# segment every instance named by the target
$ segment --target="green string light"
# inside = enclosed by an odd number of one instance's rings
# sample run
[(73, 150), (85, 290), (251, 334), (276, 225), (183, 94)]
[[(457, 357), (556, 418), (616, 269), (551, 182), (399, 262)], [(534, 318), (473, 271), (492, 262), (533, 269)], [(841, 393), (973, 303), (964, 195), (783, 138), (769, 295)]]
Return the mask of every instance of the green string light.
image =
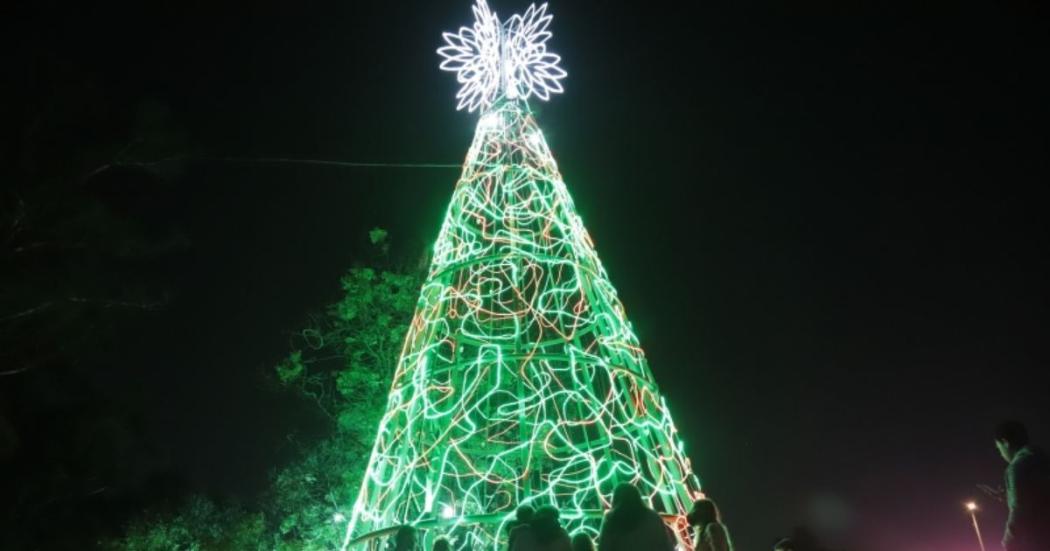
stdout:
[(441, 534), (453, 537), (457, 549), (497, 549), (518, 504), (557, 505), (569, 530), (596, 533), (616, 484), (633, 482), (678, 531), (683, 548), (690, 548), (683, 514), (701, 491), (636, 337), (563, 182), (544, 137), (524, 101), (504, 99), (496, 102), (481, 118), (434, 249), (434, 256), (399, 362), (365, 478), (348, 526), (344, 550), (403, 523), (426, 527), (426, 542)]

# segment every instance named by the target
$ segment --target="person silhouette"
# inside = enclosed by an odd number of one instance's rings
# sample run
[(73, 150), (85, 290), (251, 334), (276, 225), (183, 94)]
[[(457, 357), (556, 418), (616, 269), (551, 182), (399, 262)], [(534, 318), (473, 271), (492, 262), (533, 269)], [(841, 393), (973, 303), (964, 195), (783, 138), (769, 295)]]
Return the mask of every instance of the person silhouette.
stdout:
[(507, 549), (511, 551), (532, 551), (538, 548), (535, 539), (534, 531), (530, 523), (533, 518), (535, 513), (533, 508), (528, 505), (522, 505), (517, 508), (515, 520), (511, 521), (508, 525), (508, 544)]
[(687, 516), (690, 526), (695, 527), (695, 551), (733, 551), (733, 546), (728, 531), (722, 522), (720, 512), (714, 502), (709, 499), (700, 499), (694, 502), (693, 509)]
[(999, 424), (995, 432), (995, 444), (1001, 456), (1008, 464), (1005, 473), (1006, 500), (1009, 514), (1002, 542), (1005, 551), (1045, 551), (1050, 549), (1050, 458), (1041, 450), (1031, 445), (1026, 427), (1018, 421), (1006, 421)]
[(602, 524), (598, 544), (598, 551), (674, 551), (676, 544), (673, 534), (657, 513), (645, 505), (638, 489), (632, 485), (625, 483), (616, 487), (613, 494), (611, 510), (606, 514)]
[(534, 534), (538, 549), (545, 551), (572, 551), (572, 546), (568, 534), (560, 524), (559, 517), (559, 511), (553, 506), (548, 505), (537, 508), (530, 522)]
[(393, 547), (393, 551), (417, 551), (417, 533), (415, 528), (408, 525), (400, 527), (394, 536)]
[(572, 538), (572, 551), (595, 551), (594, 544), (589, 535), (583, 532), (575, 534)]

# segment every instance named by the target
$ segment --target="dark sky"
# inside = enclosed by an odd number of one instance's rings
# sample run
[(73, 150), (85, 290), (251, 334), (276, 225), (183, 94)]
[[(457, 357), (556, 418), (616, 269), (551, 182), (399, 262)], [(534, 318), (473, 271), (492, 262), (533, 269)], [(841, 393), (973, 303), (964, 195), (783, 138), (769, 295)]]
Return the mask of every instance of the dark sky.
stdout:
[[(553, 47), (569, 72), (565, 94), (534, 107), (575, 201), (641, 339), (705, 488), (718, 501), (742, 551), (761, 550), (797, 522), (838, 524), (850, 549), (918, 551), (972, 549), (971, 531), (960, 504), (1002, 473), (989, 431), (1004, 416), (1023, 418), (1042, 442), (1050, 442), (1048, 233), (1042, 189), (1050, 179), (1048, 152), (1047, 19), (1035, 3), (1011, 2), (947, 6), (935, 12), (858, 3), (690, 5), (554, 0)], [(202, 161), (178, 164), (155, 189), (138, 192), (132, 217), (178, 229), (190, 245), (178, 261), (158, 267), (174, 285), (170, 307), (136, 325), (96, 382), (141, 419), (169, 466), (206, 492), (247, 497), (265, 488), (267, 471), (289, 458), (286, 433), (315, 434), (317, 421), (258, 377), (287, 351), (289, 333), (312, 311), (338, 296), (338, 278), (362, 253), (362, 234), (372, 226), (385, 226), (402, 245), (420, 250), (434, 241), (457, 171), (388, 170)], [(120, 5), (38, 6), (16, 12), (15, 57), (25, 61), (7, 75), (39, 91), (71, 83), (39, 78), (36, 64), (60, 65), (91, 83), (113, 108), (113, 128), (144, 117), (182, 132), (185, 145), (174, 154), (213, 158), (292, 158), (371, 162), (459, 163), (466, 153), (476, 116), (454, 111), (455, 77), (437, 70), (440, 33), (470, 21), (470, 1), (452, 2), (192, 2)], [(989, 502), (986, 532), (997, 541), (1001, 514)], [(526, 7), (523, 1), (495, 0), (495, 10), (505, 16)]]

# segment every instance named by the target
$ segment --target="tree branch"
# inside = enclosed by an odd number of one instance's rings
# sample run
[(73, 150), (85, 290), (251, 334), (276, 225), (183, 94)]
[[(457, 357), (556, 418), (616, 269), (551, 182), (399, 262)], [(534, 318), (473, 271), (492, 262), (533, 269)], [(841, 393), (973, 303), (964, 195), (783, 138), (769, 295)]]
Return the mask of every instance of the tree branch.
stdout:
[(24, 364), (22, 367), (10, 370), (0, 371), (0, 377), (12, 376), (27, 372), (41, 367), (40, 365), (28, 364)]
[(162, 306), (166, 305), (166, 300), (157, 301), (148, 303), (144, 302), (134, 302), (105, 299), (96, 299), (81, 297), (68, 297), (67, 300), (75, 303), (99, 305), (105, 308), (115, 308), (113, 307), (139, 309), (149, 311), (159, 310)]
[(0, 323), (4, 323), (30, 316), (48, 309), (54, 304), (50, 301), (47, 301), (29, 309), (0, 318)]

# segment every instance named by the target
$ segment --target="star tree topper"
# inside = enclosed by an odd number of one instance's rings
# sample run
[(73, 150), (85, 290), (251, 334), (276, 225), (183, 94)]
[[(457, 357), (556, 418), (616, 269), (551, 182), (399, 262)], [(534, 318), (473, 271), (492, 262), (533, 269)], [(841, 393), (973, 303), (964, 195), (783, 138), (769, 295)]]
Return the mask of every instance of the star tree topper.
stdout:
[(457, 81), (462, 85), (457, 95), (459, 111), (466, 107), (469, 112), (489, 107), (502, 95), (511, 98), (529, 99), (532, 95), (547, 101), (551, 94), (564, 92), (560, 80), (568, 75), (559, 65), (561, 60), (558, 55), (548, 52), (546, 44), (553, 34), (548, 29), (552, 19), (545, 3), (538, 7), (533, 3), (523, 15), (517, 14), (502, 23), (484, 0), (478, 0), (473, 8), (475, 19), (473, 27), (461, 27), (457, 33), (442, 33), (446, 44), (437, 51), (444, 59), (439, 68), (457, 73)]

